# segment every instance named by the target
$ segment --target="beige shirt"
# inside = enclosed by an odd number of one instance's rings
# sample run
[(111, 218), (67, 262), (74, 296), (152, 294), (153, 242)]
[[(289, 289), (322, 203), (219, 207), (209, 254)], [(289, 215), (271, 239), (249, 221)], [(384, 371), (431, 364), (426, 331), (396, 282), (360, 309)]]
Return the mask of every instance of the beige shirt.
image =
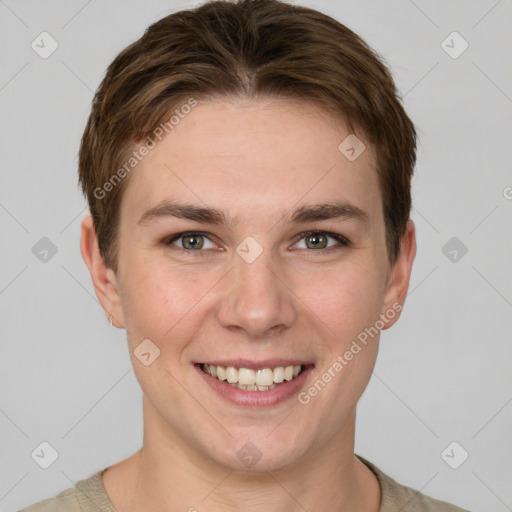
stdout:
[[(105, 491), (102, 481), (101, 475), (107, 468), (99, 471), (88, 478), (77, 482), (75, 487), (63, 491), (56, 496), (39, 502), (18, 512), (116, 512)], [(399, 484), (389, 477), (368, 461), (358, 456), (360, 460), (368, 466), (375, 474), (381, 487), (381, 501), (380, 512), (468, 512), (463, 509), (426, 496), (417, 491)]]

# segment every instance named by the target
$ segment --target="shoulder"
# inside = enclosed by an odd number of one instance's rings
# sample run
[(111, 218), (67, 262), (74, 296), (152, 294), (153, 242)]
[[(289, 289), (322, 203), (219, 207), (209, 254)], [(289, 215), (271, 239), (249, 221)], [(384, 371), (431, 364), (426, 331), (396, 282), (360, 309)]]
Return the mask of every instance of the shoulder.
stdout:
[(76, 497), (75, 488), (70, 488), (63, 491), (54, 497), (42, 500), (18, 512), (81, 512)]
[(468, 511), (446, 502), (435, 499), (425, 495), (418, 491), (400, 484), (385, 474), (377, 467), (362, 457), (358, 456), (361, 461), (371, 469), (378, 479), (381, 489), (381, 505), (380, 512), (394, 512), (398, 510), (405, 512), (468, 512)]
[(42, 500), (18, 512), (116, 512), (106, 494), (102, 482), (101, 476), (106, 468), (97, 472), (88, 478), (78, 481), (74, 487), (64, 490), (54, 497)]

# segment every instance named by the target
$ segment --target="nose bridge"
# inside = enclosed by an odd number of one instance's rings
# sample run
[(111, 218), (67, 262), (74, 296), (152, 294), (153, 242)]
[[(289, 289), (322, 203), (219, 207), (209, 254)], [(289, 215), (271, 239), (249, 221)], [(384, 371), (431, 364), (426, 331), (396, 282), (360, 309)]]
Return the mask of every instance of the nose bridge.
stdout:
[(281, 280), (282, 268), (278, 260), (274, 258), (270, 251), (258, 250), (248, 241), (246, 246), (243, 242), (238, 248), (233, 260), (233, 269), (228, 280), (229, 283), (222, 298), (219, 310), (219, 320), (225, 328), (238, 328), (244, 330), (249, 337), (262, 337), (272, 329), (288, 327), (292, 324), (296, 316), (291, 293)]

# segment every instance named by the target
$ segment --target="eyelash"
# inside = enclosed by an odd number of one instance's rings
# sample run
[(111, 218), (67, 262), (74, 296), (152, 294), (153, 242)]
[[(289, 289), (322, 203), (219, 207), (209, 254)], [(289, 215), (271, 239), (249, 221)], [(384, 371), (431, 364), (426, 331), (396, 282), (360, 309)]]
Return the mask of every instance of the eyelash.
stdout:
[[(347, 238), (339, 234), (326, 231), (315, 230), (311, 230), (299, 234), (297, 240), (294, 245), (304, 238), (311, 235), (325, 235), (329, 238), (335, 239), (340, 244), (322, 249), (309, 249), (308, 252), (317, 252), (325, 254), (338, 250), (344, 247), (351, 247), (351, 242)], [(170, 237), (165, 238), (163, 242), (164, 246), (169, 246), (177, 240), (186, 236), (195, 235), (204, 237), (211, 241), (210, 237), (205, 233), (198, 231), (188, 231), (179, 233)], [(190, 253), (204, 253), (208, 250), (191, 250), (176, 246), (177, 249)]]

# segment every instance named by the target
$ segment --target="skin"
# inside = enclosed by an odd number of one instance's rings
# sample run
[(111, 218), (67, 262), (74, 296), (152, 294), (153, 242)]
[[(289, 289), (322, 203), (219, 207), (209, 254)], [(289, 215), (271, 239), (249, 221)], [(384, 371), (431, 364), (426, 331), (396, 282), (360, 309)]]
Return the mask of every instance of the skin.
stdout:
[[(384, 222), (373, 148), (366, 142), (366, 150), (352, 163), (337, 148), (350, 132), (344, 122), (313, 106), (297, 100), (271, 99), (216, 99), (198, 105), (132, 172), (121, 202), (118, 271), (107, 268), (99, 252), (91, 217), (82, 220), (81, 250), (107, 318), (113, 314), (114, 326), (126, 328), (133, 368), (143, 391), (144, 446), (129, 458), (109, 468), (102, 476), (106, 492), (118, 511), (182, 510), (270, 512), (314, 510), (379, 511), (380, 488), (374, 474), (354, 456), (355, 406), (368, 383), (377, 357), (379, 336), (375, 336), (309, 403), (301, 405), (296, 396), (269, 408), (238, 407), (214, 393), (191, 364), (196, 361), (242, 357), (260, 360), (273, 357), (298, 358), (316, 365), (302, 390), (309, 388), (346, 351), (360, 332), (371, 326), (397, 303), (404, 304), (416, 248), (414, 224), (409, 220), (397, 262), (390, 268), (386, 251)], [(218, 225), (167, 216), (139, 224), (142, 214), (165, 199), (222, 209), (232, 224)], [(334, 201), (348, 202), (366, 212), (368, 219), (340, 218), (293, 224), (288, 219), (295, 208)], [(300, 234), (310, 230), (338, 233), (351, 240), (347, 247), (328, 237), (328, 245), (338, 247), (332, 253), (306, 244), (312, 239)], [(193, 230), (208, 234), (202, 249), (183, 249), (184, 238), (166, 245), (169, 236)], [(133, 352), (146, 337), (159, 347), (161, 354), (150, 366), (143, 366)], [(264, 251), (253, 263), (247, 263), (235, 250), (248, 235), (254, 238)], [(236, 454), (248, 441), (258, 448), (262, 459), (248, 469)], [(385, 329), (399, 319), (397, 313)]]

